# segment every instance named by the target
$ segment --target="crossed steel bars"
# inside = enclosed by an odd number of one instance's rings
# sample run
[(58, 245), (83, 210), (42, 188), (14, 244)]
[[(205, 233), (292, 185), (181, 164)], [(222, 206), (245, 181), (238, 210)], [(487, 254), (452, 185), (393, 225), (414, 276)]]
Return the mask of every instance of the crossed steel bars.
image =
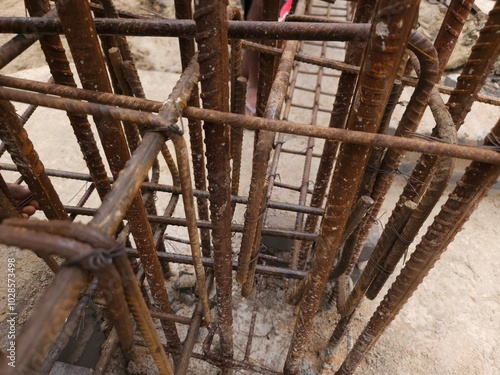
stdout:
[[(299, 311), (283, 373), (300, 374), (301, 360), (328, 277), (345, 282), (371, 224), (370, 216), (358, 215), (355, 202), (363, 193), (373, 196), (377, 213), (405, 151), (422, 152), (412, 177), (382, 235), (365, 272), (348, 298), (336, 307), (342, 316), (325, 350), (329, 353), (341, 338), (362, 296), (375, 297), (443, 192), (453, 169), (453, 157), (474, 160), (456, 191), (440, 213), (337, 373), (351, 374), (458, 231), (498, 175), (500, 122), (486, 139), (484, 148), (456, 145), (455, 125), (458, 129), (477, 96), (485, 76), (500, 52), (498, 0), (446, 108), (435, 83), (442, 73), (463, 22), (471, 8), (471, 2), (453, 1), (434, 46), (419, 34), (411, 31), (419, 2), (383, 0), (376, 2), (358, 1), (353, 23), (338, 23), (307, 16), (311, 1), (295, 1), (291, 22), (271, 23), (279, 2), (268, 2), (264, 22), (241, 22), (236, 11), (227, 11), (227, 1), (198, 1), (194, 14), (189, 1), (175, 1), (177, 20), (122, 18), (109, 0), (91, 6), (99, 17), (94, 19), (87, 1), (56, 1), (58, 20), (46, 1), (27, 1), (31, 18), (0, 18), (0, 32), (37, 32), (14, 38), (2, 48), (2, 67), (39, 39), (54, 77), (54, 84), (0, 76), (1, 118), (0, 136), (48, 219), (66, 219), (61, 225), (7, 220), (0, 227), (2, 243), (34, 249), (58, 274), (21, 336), (22, 367), (35, 373), (74, 305), (87, 276), (86, 268), (95, 273), (103, 291), (111, 282), (121, 286), (111, 292), (108, 308), (114, 327), (100, 363), (106, 363), (118, 341), (126, 357), (133, 358), (132, 321), (118, 318), (131, 312), (160, 372), (185, 374), (191, 357), (201, 358), (227, 372), (231, 368), (276, 374), (280, 372), (248, 362), (253, 329), (251, 329), (244, 361), (234, 359), (232, 316), (233, 270), (245, 296), (251, 296), (256, 273), (299, 279), (297, 286), (289, 290), (290, 299), (299, 301)], [(44, 170), (9, 100), (66, 110), (90, 172), (89, 176)], [(305, 205), (307, 190), (304, 180), (298, 205), (271, 202), (277, 157), (267, 171), (276, 132), (326, 139), (310, 207)], [(329, 128), (278, 120), (293, 75), (294, 61), (305, 61), (342, 70)], [(124, 35), (179, 36), (183, 74), (166, 103), (145, 99)], [(200, 300), (190, 319), (172, 314), (160, 261), (194, 264)], [(245, 92), (239, 64), (241, 53), (239, 39), (248, 38), (268, 40), (288, 39), (284, 50), (245, 42), (262, 53), (257, 108), (263, 118), (240, 115)], [(66, 178), (91, 179), (103, 201), (99, 209), (63, 206), (47, 176), (59, 173)], [(290, 269), (259, 265), (260, 237), (265, 233), (297, 239)], [(410, 71), (405, 50), (408, 44), (416, 57), (409, 55), (419, 79), (395, 137), (384, 134), (402, 83), (416, 83), (402, 73)], [(111, 251), (116, 243), (111, 236), (121, 231), (118, 243), (124, 242), (130, 230), (138, 250), (128, 250), (129, 256), (138, 256), (157, 308), (150, 312), (125, 254)], [(257, 129), (249, 197), (238, 197), (242, 129)], [(349, 42), (345, 62), (304, 55), (297, 40), (337, 40)], [(161, 251), (164, 225), (186, 225), (192, 257), (181, 257)], [(295, 231), (264, 228), (268, 206), (297, 212)], [(208, 296), (213, 276), (217, 298), (217, 318), (210, 328), (203, 355), (192, 352), (201, 325), (211, 325)], [(433, 141), (411, 138), (428, 104), (437, 122)], [(155, 160), (161, 150), (178, 187), (158, 185)], [(93, 115), (114, 178), (107, 177), (86, 116)], [(186, 143), (180, 128), (173, 124), (181, 113), (188, 118), (195, 189), (193, 190)], [(76, 88), (58, 33), (66, 36), (84, 89)], [(151, 192), (163, 190), (174, 193), (164, 216), (157, 215)], [(231, 225), (235, 202), (248, 205), (243, 226)], [(108, 248), (106, 268), (89, 267), (85, 259), (103, 254), (99, 249)], [(232, 258), (232, 232), (244, 234), (237, 263)], [(94, 216), (88, 227), (70, 223), (68, 213)], [(168, 345), (162, 345), (150, 316), (160, 317)], [(170, 218), (180, 193), (184, 202), (185, 219)], [(44, 337), (34, 334), (47, 314), (54, 318)], [(189, 324), (188, 334), (182, 344), (174, 322)], [(214, 331), (220, 335), (220, 354), (209, 350)], [(8, 196), (2, 193), (0, 203), (7, 213), (15, 214)], [(171, 140), (176, 151), (177, 167), (163, 144)], [(306, 153), (305, 180), (313, 157), (312, 147)], [(100, 45), (104, 47), (112, 83), (108, 78)], [(53, 253), (68, 259), (68, 263), (54, 264)], [(197, 82), (200, 76), (203, 109), (199, 107)], [(227, 44), (231, 38), (231, 78)], [(304, 212), (309, 214), (302, 232), (300, 226)], [(348, 236), (356, 222), (360, 222), (349, 243)], [(152, 166), (154, 179), (144, 183)], [(370, 188), (365, 191), (358, 187), (370, 180)], [(317, 217), (322, 217), (321, 229), (316, 233)], [(77, 267), (74, 254), (79, 254), (83, 263)], [(205, 275), (205, 267), (213, 267), (213, 275)], [(345, 240), (342, 258), (335, 258)], [(330, 191), (323, 209), (323, 202), (328, 184)], [(172, 353), (174, 364), (169, 363), (166, 353)], [(232, 110), (229, 114), (230, 79)], [(29, 237), (44, 239), (39, 245)], [(193, 197), (197, 196), (198, 220)], [(26, 343), (37, 336), (32, 348)], [(200, 52), (195, 56), (194, 38)], [(54, 310), (56, 299), (63, 307)]]

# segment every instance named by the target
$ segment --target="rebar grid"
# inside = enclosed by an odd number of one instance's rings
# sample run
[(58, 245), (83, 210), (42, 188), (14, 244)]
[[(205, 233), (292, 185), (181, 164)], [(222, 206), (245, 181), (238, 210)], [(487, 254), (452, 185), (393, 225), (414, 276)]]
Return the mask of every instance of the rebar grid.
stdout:
[[(57, 0), (53, 11), (46, 0), (27, 0), (28, 18), (0, 18), (0, 33), (19, 33), (0, 48), (2, 68), (38, 41), (47, 60), (53, 80), (46, 83), (0, 75), (0, 138), (15, 164), (0, 163), (1, 171), (18, 171), (34, 195), (48, 221), (17, 219), (19, 210), (0, 174), (0, 243), (36, 252), (56, 275), (18, 336), (17, 368), (7, 367), (7, 357), (0, 357), (0, 365), (6, 374), (49, 373), (96, 288), (105, 296), (105, 310), (112, 325), (94, 371), (103, 375), (118, 344), (126, 361), (136, 361), (135, 350), (145, 345), (156, 367), (153, 373), (186, 375), (196, 359), (229, 373), (232, 369), (264, 374), (302, 374), (316, 315), (330, 283), (335, 283), (337, 307), (327, 307), (338, 325), (322, 328), (332, 332), (329, 342), (322, 343), (323, 360), (337, 347), (363, 297), (375, 298), (447, 188), (456, 157), (472, 162), (336, 373), (352, 374), (449, 244), (500, 174), (500, 121), (478, 147), (457, 145), (457, 131), (476, 100), (500, 106), (498, 99), (481, 97), (478, 93), (500, 52), (500, 0), (496, 1), (448, 104), (443, 103), (438, 82), (473, 2), (453, 0), (434, 44), (414, 29), (419, 1), (356, 1), (353, 21), (348, 21), (345, 1), (294, 0), (292, 13), (285, 22), (276, 22), (279, 1), (266, 2), (263, 22), (243, 21), (240, 12), (223, 1), (199, 0), (193, 10), (190, 0), (175, 0), (176, 19), (144, 18), (116, 8), (111, 1)], [(29, 114), (39, 106), (66, 111), (89, 173), (45, 168), (23, 126), (30, 119), (18, 117), (11, 101), (30, 104)], [(149, 100), (144, 92), (125, 35), (178, 37), (183, 71), (175, 86), (164, 90), (165, 102)], [(269, 278), (283, 281), (287, 302), (299, 305), (296, 318), (290, 311), (289, 325), (294, 329), (279, 351), (287, 354), (275, 369), (251, 356), (261, 298)], [(397, 173), (404, 154), (409, 151), (422, 153), (359, 281), (347, 295), (347, 279)], [(167, 264), (193, 265), (198, 299), (189, 316), (174, 314)], [(241, 75), (242, 46), (260, 52), (257, 117), (244, 116), (245, 80)], [(54, 178), (90, 183), (77, 206), (63, 202), (52, 182)], [(234, 319), (240, 292), (253, 311), (243, 350), (235, 336)], [(416, 86), (394, 135), (386, 134), (403, 85)], [(418, 137), (415, 133), (427, 106), (431, 109), (437, 126), (430, 136)], [(265, 236), (293, 242), (276, 256), (266, 253)], [(167, 250), (164, 240), (189, 245), (189, 255)], [(184, 238), (165, 234), (167, 227), (186, 227)], [(244, 134), (255, 130), (253, 149), (245, 149)], [(300, 169), (300, 182), (286, 178), (288, 168)], [(64, 50), (59, 34), (66, 37), (74, 67)], [(171, 183), (160, 182), (160, 170), (167, 170)], [(93, 118), (102, 147), (98, 147), (89, 116)], [(78, 88), (72, 75), (75, 68), (83, 88)], [(95, 189), (99, 205), (88, 204)], [(164, 214), (157, 214), (162, 202), (168, 202)], [(188, 119), (187, 129), (177, 120), (182, 116)], [(252, 175), (246, 187), (243, 172)], [(181, 196), (182, 210), (174, 211)], [(167, 147), (175, 149), (175, 162)], [(254, 161), (244, 160), (249, 151)]]

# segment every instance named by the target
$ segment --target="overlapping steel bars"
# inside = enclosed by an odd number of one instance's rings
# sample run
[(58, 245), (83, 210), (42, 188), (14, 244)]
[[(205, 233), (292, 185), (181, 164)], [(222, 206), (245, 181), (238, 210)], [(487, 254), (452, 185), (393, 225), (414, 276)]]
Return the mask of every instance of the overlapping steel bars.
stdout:
[[(273, 22), (279, 1), (267, 2), (264, 22), (242, 22), (236, 10), (226, 11), (227, 1), (199, 0), (193, 13), (189, 1), (175, 1), (177, 20), (133, 18), (133, 14), (116, 10), (110, 0), (90, 5), (86, 0), (56, 0), (58, 19), (45, 0), (29, 0), (28, 8), (33, 18), (0, 18), (0, 32), (22, 33), (29, 29), (27, 36), (17, 36), (1, 48), (1, 67), (6, 65), (39, 39), (55, 81), (49, 84), (0, 75), (0, 137), (49, 221), (41, 223), (9, 219), (0, 225), (0, 242), (32, 249), (58, 273), (19, 338), (19, 365), (28, 373), (37, 373), (53, 342), (64, 343), (64, 335), (56, 339), (91, 271), (108, 297), (107, 310), (114, 326), (98, 364), (105, 367), (118, 342), (126, 358), (133, 357), (132, 315), (160, 374), (186, 374), (191, 358), (202, 359), (226, 372), (231, 368), (273, 374), (282, 372), (250, 361), (256, 316), (260, 311), (256, 294), (244, 360), (236, 359), (233, 352), (233, 277), (242, 284), (242, 295), (251, 297), (255, 276), (297, 279), (297, 284), (287, 293), (301, 302), (283, 371), (287, 374), (301, 374), (306, 345), (329, 276), (344, 284), (356, 255), (347, 250), (340, 259), (336, 257), (359, 215), (355, 205), (358, 195), (369, 194), (375, 199), (375, 215), (392, 182), (404, 151), (416, 151), (422, 154), (365, 270), (346, 302), (336, 308), (342, 315), (326, 347), (327, 352), (337, 345), (363, 296), (375, 297), (444, 191), (453, 169), (453, 158), (471, 159), (472, 163), (387, 294), (337, 373), (351, 374), (443, 252), (499, 174), (500, 121), (486, 138), (484, 147), (456, 146), (456, 132), (478, 95), (484, 77), (499, 54), (500, 0), (493, 8), (446, 108), (435, 84), (442, 72), (473, 2), (453, 0), (434, 45), (412, 29), (419, 1), (380, 0), (376, 2), (358, 0), (353, 23), (307, 16), (311, 1), (296, 1), (291, 22)], [(90, 174), (44, 169), (10, 100), (67, 111)], [(124, 35), (179, 36), (183, 74), (165, 103), (146, 99)], [(289, 87), (295, 87), (299, 70), (291, 74), (299, 60), (321, 66), (311, 108), (312, 124), (316, 123), (324, 93), (321, 88), (327, 67), (342, 70), (328, 127), (279, 120)], [(189, 318), (173, 314), (160, 261), (194, 265), (199, 300)], [(241, 38), (268, 40), (267, 46), (245, 41), (244, 45), (262, 53), (257, 108), (263, 118), (242, 116), (244, 83), (240, 76)], [(298, 204), (272, 200), (279, 152), (306, 156)], [(291, 268), (261, 264), (262, 259), (278, 260), (260, 253), (261, 235), (296, 239), (294, 255), (279, 260), (283, 266), (291, 261)], [(77, 208), (62, 204), (49, 176), (94, 182)], [(257, 130), (248, 198), (239, 196), (240, 174), (247, 166), (241, 158), (243, 129)], [(388, 102), (398, 96), (401, 83), (417, 85), (394, 137), (384, 134), (393, 112)], [(164, 237), (191, 245), (190, 256), (161, 251), (163, 231), (157, 224), (187, 226), (188, 238)], [(268, 208), (299, 213), (293, 229), (266, 227)], [(438, 124), (430, 140), (411, 137), (428, 105)], [(158, 166), (153, 167), (154, 181), (145, 182), (159, 152), (163, 153), (173, 177), (173, 187), (158, 183)], [(313, 157), (313, 139), (326, 139), (313, 191), (307, 188)], [(93, 115), (113, 177), (107, 176), (86, 115)], [(77, 89), (58, 34), (65, 34), (84, 89)], [(326, 52), (329, 41), (349, 41), (344, 62), (330, 59)], [(309, 136), (306, 152), (283, 149), (284, 135)], [(299, 39), (324, 41), (319, 58), (298, 51)], [(157, 215), (152, 193), (167, 192), (173, 196), (163, 216)], [(189, 151), (181, 128), (174, 124), (181, 114), (188, 118), (193, 174), (189, 164)], [(50, 221), (68, 218), (68, 214), (94, 216), (88, 225)], [(7, 216), (16, 214), (4, 183), (0, 203)], [(156, 308), (149, 309), (139, 286), (144, 274)], [(366, 165), (372, 148), (379, 147), (385, 155), (377, 167)], [(406, 63), (406, 47), (419, 79), (401, 77)], [(210, 325), (201, 354), (194, 351), (201, 325)], [(231, 223), (236, 203), (248, 205), (241, 224)], [(95, 187), (103, 202), (97, 209), (84, 206)], [(213, 323), (208, 295), (214, 280), (217, 312)], [(161, 342), (152, 317), (160, 318), (167, 341), (166, 347)], [(184, 203), (184, 218), (172, 217), (179, 194)], [(174, 323), (190, 324), (182, 344)], [(359, 190), (366, 169), (374, 188)], [(232, 233), (242, 233), (241, 249), (233, 249)], [(361, 226), (359, 247), (372, 220), (368, 217)], [(268, 171), (276, 131), (280, 133), (272, 166)], [(176, 166), (164, 144), (171, 141), (176, 151)], [(135, 275), (128, 258), (140, 259), (139, 275)], [(137, 249), (124, 249), (129, 229)], [(214, 331), (218, 333), (220, 352), (211, 349)], [(118, 93), (113, 93), (106, 69), (111, 73)], [(43, 371), (49, 371), (55, 354), (45, 363)], [(203, 108), (199, 108), (198, 78), (200, 82)], [(288, 40), (282, 49), (274, 47), (280, 39)], [(68, 260), (58, 265), (51, 254)], [(230, 40), (232, 70), (228, 70)], [(117, 242), (110, 237), (123, 230)], [(309, 215), (302, 232), (303, 214)], [(282, 188), (295, 188), (289, 184), (277, 183)], [(322, 203), (329, 184), (328, 202)], [(322, 221), (319, 233), (315, 230), (320, 217)], [(316, 242), (308, 261), (311, 242)], [(236, 171), (231, 175), (231, 157)]]

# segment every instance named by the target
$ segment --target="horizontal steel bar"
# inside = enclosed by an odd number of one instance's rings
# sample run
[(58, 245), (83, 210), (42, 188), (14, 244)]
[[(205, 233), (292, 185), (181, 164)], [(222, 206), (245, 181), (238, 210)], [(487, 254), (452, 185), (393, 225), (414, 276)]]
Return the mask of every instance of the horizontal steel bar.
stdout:
[[(308, 40), (333, 41), (348, 41), (367, 34), (370, 28), (370, 24), (329, 23), (297, 22), (284, 22), (240, 21), (229, 21), (229, 38), (243, 39), (248, 38), (271, 39)], [(105, 35), (150, 36), (177, 37), (194, 37), (196, 29), (194, 20), (150, 19), (97, 18), (93, 20), (98, 34)], [(0, 33), (15, 33), (26, 34), (26, 32), (45, 34), (63, 33), (61, 22), (56, 19), (46, 19), (38, 17), (27, 18), (21, 17), (0, 17)]]
[[(263, 275), (296, 279), (301, 279), (306, 276), (306, 272), (287, 268), (278, 267), (263, 265), (257, 265), (256, 272)], [(165, 252), (158, 252), (158, 256), (161, 261), (184, 264), (193, 265), (192, 256)], [(204, 267), (214, 267), (214, 260), (211, 258), (203, 257), (202, 260)], [(127, 249), (127, 255), (137, 257), (139, 253), (134, 249)], [(232, 269), (236, 270), (237, 266), (237, 262), (233, 262)], [(157, 317), (152, 313), (152, 317)]]

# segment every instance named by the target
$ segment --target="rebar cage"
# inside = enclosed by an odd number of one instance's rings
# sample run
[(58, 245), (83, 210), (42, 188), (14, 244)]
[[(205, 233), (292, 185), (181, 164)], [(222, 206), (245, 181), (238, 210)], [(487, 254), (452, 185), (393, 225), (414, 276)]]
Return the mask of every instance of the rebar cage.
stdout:
[[(0, 17), (0, 32), (18, 34), (0, 48), (1, 68), (21, 57), (27, 48), (37, 42), (44, 52), (52, 76), (49, 82), (0, 74), (0, 124), (1, 152), (7, 151), (14, 163), (2, 162), (0, 243), (33, 250), (55, 274), (15, 341), (15, 368), (8, 352), (1, 358), (2, 374), (50, 373), (91, 300), (99, 301), (109, 325), (93, 373), (105, 374), (113, 354), (119, 349), (124, 361), (143, 362), (161, 374), (207, 373), (214, 368), (265, 374), (306, 374), (314, 322), (319, 310), (336, 323), (324, 328), (329, 338), (313, 350), (321, 351), (320, 362), (330, 355), (348, 330), (349, 324), (364, 297), (375, 299), (414, 241), (418, 243), (335, 374), (351, 374), (411, 296), (500, 174), (500, 122), (493, 118), (490, 131), (480, 146), (459, 145), (457, 133), (474, 103), (500, 104), (498, 98), (478, 94), (500, 51), (500, 1), (496, 1), (454, 89), (438, 84), (474, 0), (452, 0), (436, 39), (432, 42), (416, 29), (419, 1), (293, 1), (291, 12), (283, 22), (276, 21), (281, 3), (277, 0), (264, 1), (263, 21), (244, 21), (239, 9), (220, 0), (175, 1), (176, 19), (146, 17), (116, 8), (110, 0), (56, 0), (53, 10), (46, 0), (26, 0), (27, 18)], [(182, 72), (175, 85), (161, 82), (162, 102), (146, 96), (126, 36), (178, 37)], [(24, 127), (35, 110), (57, 116), (65, 110), (74, 135), (64, 133), (51, 147), (61, 147), (62, 158), (44, 165)], [(407, 152), (418, 153), (398, 200), (377, 237), (363, 272), (352, 287), (351, 275), (388, 194)], [(265, 363), (266, 353), (257, 353), (251, 348), (260, 322), (265, 326), (274, 306), (287, 317), (289, 328), (268, 347), (279, 359)], [(242, 76), (242, 49), (260, 52), (256, 116), (245, 115), (246, 80)], [(4, 180), (18, 177), (28, 185), (47, 220), (24, 220)], [(427, 229), (422, 227), (443, 194), (454, 172), (455, 158), (471, 162)], [(233, 326), (243, 308), (251, 310), (247, 333), (238, 336)], [(433, 130), (416, 131), (427, 108)], [(410, 87), (407, 106), (396, 108), (405, 87)], [(19, 117), (12, 102), (26, 103), (26, 111)], [(81, 151), (76, 167), (64, 159)], [(82, 189), (77, 205), (70, 204), (77, 189)], [(179, 276), (174, 284), (170, 276), (174, 265)], [(271, 307), (260, 301), (264, 295), (274, 303)], [(63, 49), (61, 34), (69, 47), (68, 53)], [(49, 138), (42, 128), (37, 135)], [(195, 303), (182, 305), (187, 297)], [(193, 371), (194, 360), (202, 366)], [(441, 94), (449, 95), (446, 105)]]

